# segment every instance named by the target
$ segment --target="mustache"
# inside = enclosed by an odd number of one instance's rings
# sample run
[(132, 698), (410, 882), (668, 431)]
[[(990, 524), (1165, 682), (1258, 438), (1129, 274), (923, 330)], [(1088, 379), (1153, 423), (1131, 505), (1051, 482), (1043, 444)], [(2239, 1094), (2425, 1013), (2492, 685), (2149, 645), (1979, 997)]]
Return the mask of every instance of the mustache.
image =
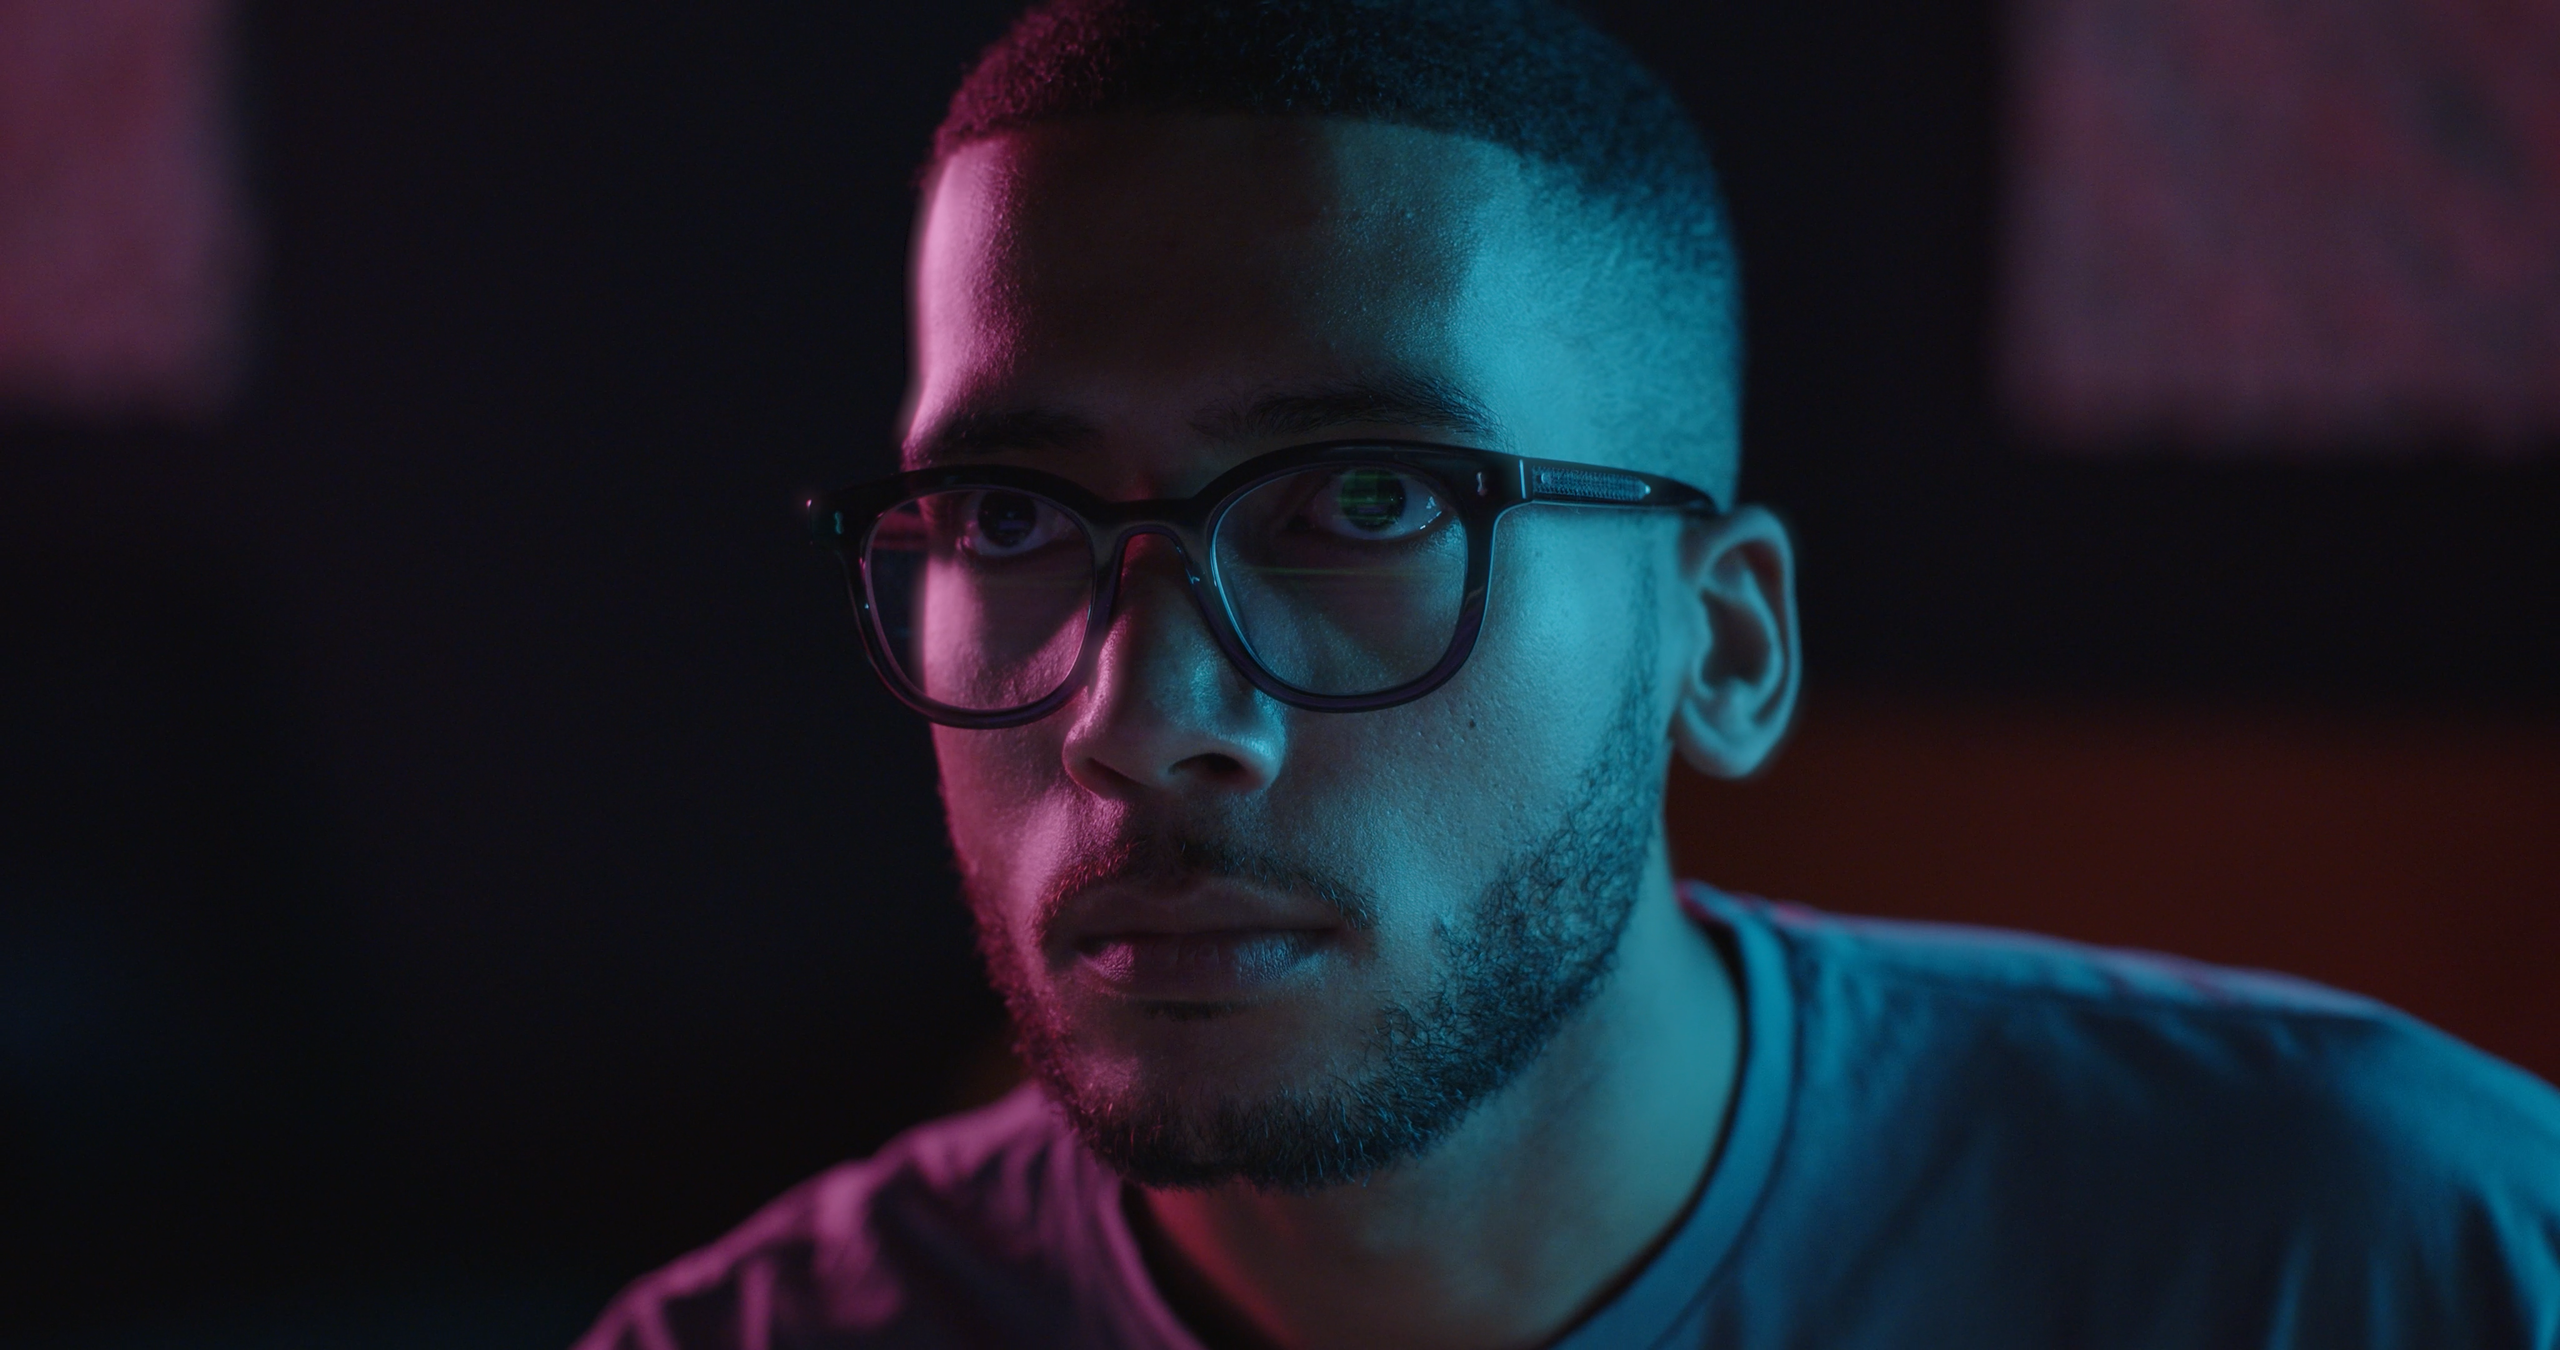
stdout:
[(1376, 927), (1379, 905), (1374, 893), (1344, 871), (1246, 844), (1230, 836), (1191, 829), (1150, 829), (1119, 836), (1067, 864), (1044, 888), (1037, 910), (1036, 930), (1046, 938), (1068, 905), (1082, 893), (1105, 886), (1168, 890), (1209, 882), (1230, 882), (1317, 901), (1337, 914), (1345, 928), (1359, 933)]

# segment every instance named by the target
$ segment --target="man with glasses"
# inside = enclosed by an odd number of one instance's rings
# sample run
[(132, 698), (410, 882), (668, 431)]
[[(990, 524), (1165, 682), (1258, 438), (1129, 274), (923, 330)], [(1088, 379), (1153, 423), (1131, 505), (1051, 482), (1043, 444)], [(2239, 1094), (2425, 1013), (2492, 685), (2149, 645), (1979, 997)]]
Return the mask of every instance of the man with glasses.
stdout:
[(790, 1194), (726, 1239), (633, 1287), (591, 1335), (590, 1347), (901, 1345), (1595, 1346), (2526, 1345), (2560, 1336), (2560, 1104), (2544, 1085), (2367, 1002), (2302, 984), (2008, 935), (1835, 920), (1674, 882), (1660, 812), (1671, 756), (1721, 777), (1754, 771), (1785, 732), (1800, 677), (1790, 541), (1774, 517), (1738, 502), (1736, 272), (1704, 151), (1672, 97), (1618, 47), (1546, 0), (1056, 0), (1027, 14), (967, 77), (937, 138), (914, 257), (914, 373), (901, 472), (812, 502), (817, 537), (844, 558), (872, 666), (933, 728), (952, 839), (986, 958), (1036, 1080), (990, 1109), (931, 1124)]

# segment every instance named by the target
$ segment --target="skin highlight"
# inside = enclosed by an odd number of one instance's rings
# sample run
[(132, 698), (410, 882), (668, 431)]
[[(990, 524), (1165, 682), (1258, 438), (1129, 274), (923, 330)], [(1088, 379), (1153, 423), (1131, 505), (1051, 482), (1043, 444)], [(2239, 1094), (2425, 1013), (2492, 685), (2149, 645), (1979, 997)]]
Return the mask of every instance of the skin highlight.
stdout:
[[(1672, 753), (1713, 774), (1747, 774), (1775, 747), (1792, 707), (1797, 670), (1788, 541), (1775, 520), (1748, 507), (1714, 520), (1529, 507), (1504, 522), (1484, 639), (1452, 683), (1415, 704), (1349, 716), (1291, 710), (1254, 692), (1214, 648), (1163, 540), (1137, 542), (1094, 680), (1057, 715), (1015, 730), (934, 732), (952, 835), (992, 963), (1055, 1025), (1046, 1073), (1076, 1092), (1147, 1099), (1179, 1117), (1357, 1075), (1382, 1009), (1427, 1003), (1502, 870), (1567, 819), (1633, 693), (1637, 749), (1621, 777), (1645, 794), (1610, 971), (1528, 1061), (1421, 1151), (1349, 1183), (1295, 1190), (1230, 1181), (1132, 1191), (1128, 1207), (1163, 1291), (1212, 1341), (1278, 1345), (1512, 1346), (1546, 1341), (1607, 1296), (1674, 1224), (1707, 1173), (1744, 1035), (1727, 965), (1676, 903), (1657, 799)], [(1366, 435), (1447, 440), (1705, 479), (1729, 427), (1639, 436), (1627, 352), (1679, 346), (1625, 334), (1661, 320), (1544, 175), (1503, 149), (1442, 133), (1345, 121), (1166, 116), (1079, 122), (1013, 132), (955, 150), (931, 181), (915, 254), (916, 370), (908, 417), (911, 456), (958, 443), (972, 459), (1037, 465), (1116, 498), (1186, 495), (1237, 460), (1297, 441)], [(1219, 904), (1314, 932), (1315, 954), (1212, 1014), (1164, 1016), (1094, 984), (1069, 940), (1083, 894), (1161, 912)], [(1112, 865), (1165, 839), (1217, 840), (1277, 861), (1220, 878)], [(1286, 395), (1396, 386), (1399, 380), (1459, 391), (1480, 416), (1458, 419), (1396, 404)], [(1345, 878), (1365, 895), (1357, 923), (1290, 876)], [(1239, 416), (1278, 397), (1300, 416)]]

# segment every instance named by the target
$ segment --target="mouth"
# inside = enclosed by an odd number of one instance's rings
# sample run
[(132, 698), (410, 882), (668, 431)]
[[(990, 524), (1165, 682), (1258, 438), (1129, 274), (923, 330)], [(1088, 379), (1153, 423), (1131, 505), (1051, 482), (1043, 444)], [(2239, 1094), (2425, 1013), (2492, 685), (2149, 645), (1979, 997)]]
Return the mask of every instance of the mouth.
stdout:
[(1150, 1003), (1236, 1004), (1284, 983), (1332, 946), (1333, 930), (1232, 928), (1184, 932), (1127, 932), (1096, 934), (1075, 943), (1076, 968), (1088, 979), (1123, 998)]
[(1346, 930), (1341, 915), (1311, 899), (1271, 893), (1260, 888), (1212, 884), (1164, 891), (1149, 887), (1104, 886), (1075, 897), (1055, 931), (1077, 977), (1104, 995), (1147, 1004), (1242, 1004), (1303, 976), (1339, 944)]

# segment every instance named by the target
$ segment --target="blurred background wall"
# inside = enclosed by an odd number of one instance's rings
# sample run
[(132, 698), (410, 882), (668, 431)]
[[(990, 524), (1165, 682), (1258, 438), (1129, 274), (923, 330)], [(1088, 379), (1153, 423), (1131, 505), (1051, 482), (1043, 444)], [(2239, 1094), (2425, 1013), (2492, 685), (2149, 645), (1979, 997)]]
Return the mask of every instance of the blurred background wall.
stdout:
[[(0, 1210), (0, 1344), (36, 1346), (558, 1346), (623, 1279), (717, 1233), (788, 1183), (1003, 1080), (1000, 1014), (978, 982), (940, 833), (925, 736), (870, 683), (830, 564), (797, 540), (795, 493), (881, 469), (904, 368), (900, 291), (914, 167), (949, 85), (1010, 6), (852, 7), (0, 0)], [(2560, 1073), (2560, 1009), (2545, 971), (2560, 933), (2560, 210), (2559, 28), (2535, 9), (2469, 0), (2228, 6), (2114, 0), (1698, 6), (1620, 0), (1597, 7), (1699, 110), (1726, 170), (1751, 291), (1748, 489), (1801, 531), (1811, 679), (1801, 731), (1771, 774), (1742, 786), (1676, 780), (1672, 824), (1683, 865), (1725, 884), (1846, 910), (2005, 923), (2293, 970), (2388, 997), (2548, 1076)]]

